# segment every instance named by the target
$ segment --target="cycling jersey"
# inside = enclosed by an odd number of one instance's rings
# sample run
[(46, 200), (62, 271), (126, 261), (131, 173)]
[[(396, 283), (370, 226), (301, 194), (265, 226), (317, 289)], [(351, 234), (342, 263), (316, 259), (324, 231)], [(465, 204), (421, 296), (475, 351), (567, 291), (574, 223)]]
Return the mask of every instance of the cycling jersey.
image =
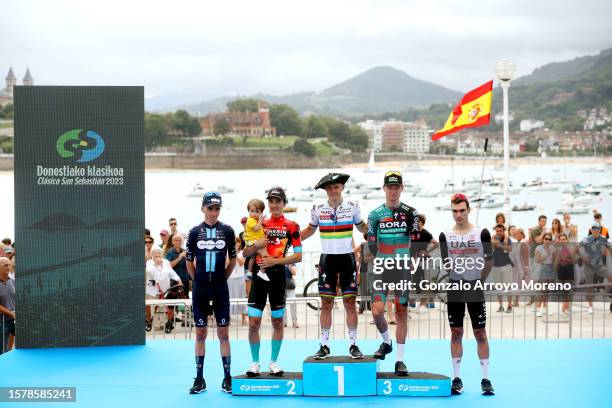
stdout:
[(450, 279), (455, 280), (462, 280), (473, 281), (481, 279), (482, 270), (484, 267), (484, 262), (492, 257), (491, 237), (489, 231), (485, 229), (474, 228), (465, 234), (457, 234), (451, 230), (440, 233), (439, 240), (440, 244), (441, 256), (445, 263), (448, 258), (452, 266), (450, 269)]
[(368, 219), (368, 244), (371, 253), (381, 258), (392, 258), (399, 254), (409, 256), (411, 239), (417, 239), (419, 232), (418, 213), (416, 209), (401, 202), (397, 208), (389, 208), (383, 204), (370, 213)]
[(189, 231), (186, 247), (186, 259), (191, 262), (195, 260), (195, 282), (205, 284), (211, 283), (226, 282), (225, 271), (225, 265), (226, 255), (231, 259), (236, 258), (235, 243), (235, 234), (233, 229), (224, 223), (218, 222), (211, 226), (203, 222)]
[(318, 205), (314, 205), (311, 211), (311, 218), (310, 225), (315, 228), (319, 227), (320, 231), (321, 245), (323, 254), (345, 254), (353, 252), (352, 242), (353, 234), (353, 225), (359, 225), (363, 223), (361, 215), (361, 211), (357, 202), (349, 201), (344, 201), (336, 208), (330, 206), (328, 202)]
[[(261, 317), (267, 301), (269, 299), (271, 311), (276, 313), (276, 315), (282, 317), (284, 311), (286, 300), (286, 278), (284, 265), (275, 265), (266, 269), (266, 273), (270, 280), (269, 282), (257, 277), (255, 273), (259, 268), (256, 262), (250, 293), (249, 291), (248, 310), (249, 316)], [(299, 225), (282, 216), (268, 218), (262, 223), (267, 239), (267, 244), (266, 248), (269, 255), (275, 258), (281, 258), (286, 256), (289, 246), (293, 246), (293, 253), (301, 253), (302, 251)]]
[(278, 217), (271, 217), (265, 220), (262, 224), (267, 240), (267, 244), (266, 248), (269, 255), (275, 258), (280, 258), (285, 257), (289, 246), (293, 246), (293, 253), (301, 253), (302, 251), (300, 230), (298, 224), (292, 221), (288, 220), (282, 215)]
[[(440, 233), (439, 239), (441, 255), (445, 265), (450, 259), (451, 263), (449, 278), (450, 283), (465, 281), (475, 282), (481, 278), (484, 262), (492, 258), (491, 236), (487, 229), (474, 228), (465, 234), (457, 234), (451, 230)], [(447, 306), (449, 324), (451, 328), (458, 328), (463, 327), (466, 305), (468, 310), (473, 330), (486, 328), (486, 304), (483, 290), (472, 287), (470, 290), (450, 290), (447, 294), (448, 301)]]

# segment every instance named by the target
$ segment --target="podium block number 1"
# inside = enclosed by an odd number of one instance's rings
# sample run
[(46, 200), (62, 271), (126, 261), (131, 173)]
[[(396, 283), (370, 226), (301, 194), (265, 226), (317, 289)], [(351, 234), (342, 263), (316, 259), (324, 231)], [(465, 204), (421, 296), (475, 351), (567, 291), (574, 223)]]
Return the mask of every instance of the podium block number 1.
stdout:
[(345, 391), (344, 390), (344, 366), (334, 366), (334, 370), (337, 374), (338, 380), (338, 395), (340, 396), (344, 396)]

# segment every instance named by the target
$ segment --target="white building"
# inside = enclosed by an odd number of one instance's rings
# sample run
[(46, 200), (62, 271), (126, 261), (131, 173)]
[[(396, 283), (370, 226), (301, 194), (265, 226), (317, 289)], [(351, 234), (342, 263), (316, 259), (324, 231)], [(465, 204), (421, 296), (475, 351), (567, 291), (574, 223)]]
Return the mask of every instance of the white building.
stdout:
[(404, 146), (403, 151), (407, 153), (428, 153), (430, 148), (431, 138), (432, 131), (425, 126), (409, 125), (405, 128), (404, 134), (405, 138), (405, 142)]
[(357, 124), (368, 134), (369, 138), (370, 145), (375, 152), (378, 152), (382, 149), (383, 133), (384, 122), (377, 121), (371, 120), (366, 120)]
[(539, 129), (544, 127), (544, 122), (542, 121), (531, 119), (527, 119), (525, 120), (521, 120), (520, 125), (519, 123), (520, 131), (525, 132), (531, 132), (532, 130)]

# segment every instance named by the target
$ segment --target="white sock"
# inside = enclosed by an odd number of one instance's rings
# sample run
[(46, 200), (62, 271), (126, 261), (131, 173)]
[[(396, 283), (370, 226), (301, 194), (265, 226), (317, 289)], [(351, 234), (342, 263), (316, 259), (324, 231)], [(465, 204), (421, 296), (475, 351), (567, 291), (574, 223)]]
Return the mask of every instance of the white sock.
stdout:
[(321, 344), (324, 346), (328, 346), (329, 341), (330, 329), (321, 329)]
[(489, 378), (488, 375), (489, 359), (482, 359), (480, 360), (482, 371), (482, 377), (483, 379), (487, 379)]
[(454, 376), (455, 378), (459, 377), (460, 379), (460, 370), (461, 358), (452, 358), (453, 368)]
[(357, 329), (355, 328), (349, 328), (348, 331), (350, 343), (351, 345), (355, 345), (357, 340)]
[(404, 350), (405, 344), (399, 343), (396, 344), (397, 349), (396, 350), (396, 357), (397, 361), (403, 361), (404, 354)]
[(392, 344), (389, 333), (389, 330), (387, 329), (388, 330), (382, 333), (381, 334), (382, 337), (384, 342), (390, 345)]

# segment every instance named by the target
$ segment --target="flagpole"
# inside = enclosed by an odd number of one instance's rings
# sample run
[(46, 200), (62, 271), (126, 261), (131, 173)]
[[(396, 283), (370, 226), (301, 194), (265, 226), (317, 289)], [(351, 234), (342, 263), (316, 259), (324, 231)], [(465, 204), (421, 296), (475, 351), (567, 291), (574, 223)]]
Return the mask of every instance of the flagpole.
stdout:
[(501, 59), (496, 65), (495, 69), (496, 75), (501, 82), (501, 86), (503, 91), (503, 133), (504, 155), (504, 200), (503, 211), (509, 223), (511, 218), (510, 209), (509, 182), (509, 113), (508, 90), (516, 69), (515, 65), (510, 61), (506, 59)]
[(504, 157), (504, 200), (503, 211), (506, 217), (510, 218), (510, 208), (509, 185), (509, 120), (508, 97), (508, 89), (511, 81), (502, 81), (501, 85), (503, 92), (503, 135)]

